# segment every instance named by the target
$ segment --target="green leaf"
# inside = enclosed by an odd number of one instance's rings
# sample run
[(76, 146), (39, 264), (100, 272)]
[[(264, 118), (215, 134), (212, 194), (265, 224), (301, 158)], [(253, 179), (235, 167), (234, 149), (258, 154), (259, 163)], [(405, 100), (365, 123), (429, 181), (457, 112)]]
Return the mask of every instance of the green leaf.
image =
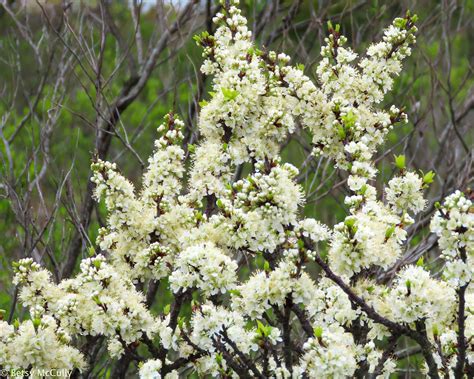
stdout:
[(423, 183), (427, 185), (431, 184), (434, 180), (435, 174), (433, 171), (430, 171), (425, 174), (424, 173), (423, 179)]
[(262, 337), (267, 337), (270, 335), (273, 328), (272, 327), (268, 325), (269, 326), (264, 325), (263, 323), (258, 320), (257, 321), (257, 334)]
[(368, 188), (367, 184), (365, 184), (360, 188), (359, 193), (360, 195), (364, 196)]
[(304, 247), (304, 241), (302, 239), (298, 239), (297, 244), (299, 249), (303, 249)]
[(237, 296), (241, 296), (241, 292), (239, 290), (235, 289), (232, 289), (228, 291), (231, 295)]
[(395, 160), (395, 165), (398, 169), (403, 170), (406, 168), (406, 159), (405, 155), (400, 155), (396, 156), (396, 155), (394, 156)]
[(386, 230), (385, 237), (387, 240), (392, 236), (395, 230), (395, 225), (394, 225), (390, 227)]
[(353, 128), (354, 127), (357, 120), (357, 116), (350, 110), (346, 115), (342, 116), (341, 117), (342, 121), (343, 121), (346, 128), (347, 129)]
[(36, 318), (32, 320), (34, 328), (36, 329), (40, 326), (41, 322), (41, 319), (37, 318)]
[(324, 329), (320, 326), (318, 326), (313, 329), (314, 331), (314, 333), (315, 337), (319, 339), (322, 338), (323, 330)]
[(169, 314), (171, 309), (171, 305), (169, 304), (168, 304), (164, 307), (163, 311), (164, 315), (168, 315)]
[(202, 212), (198, 211), (196, 211), (195, 214), (196, 221), (200, 221), (203, 220), (203, 216)]
[(421, 267), (425, 266), (424, 265), (424, 257), (422, 256), (417, 260), (416, 265), (416, 266)]
[(270, 270), (270, 265), (268, 261), (266, 259), (264, 262), (264, 270), (265, 272), (269, 272)]
[(92, 298), (92, 299), (97, 305), (101, 305), (102, 303), (100, 299), (97, 295), (94, 295)]
[(393, 23), (394, 26), (399, 29), (404, 29), (406, 28), (407, 20), (406, 18), (396, 18)]
[(355, 224), (356, 220), (354, 217), (349, 217), (345, 219), (344, 223), (348, 228), (352, 228)]
[(338, 125), (337, 127), (337, 131), (338, 135), (342, 141), (343, 140), (346, 138), (346, 132), (343, 126), (342, 125)]
[(210, 36), (209, 32), (205, 31), (198, 35), (193, 36), (193, 40), (196, 41), (197, 45), (202, 45), (203, 41), (204, 41), (210, 37)]
[(230, 101), (235, 99), (238, 95), (239, 94), (238, 91), (232, 89), (222, 88), (221, 89), (221, 90), (223, 94), (226, 101)]

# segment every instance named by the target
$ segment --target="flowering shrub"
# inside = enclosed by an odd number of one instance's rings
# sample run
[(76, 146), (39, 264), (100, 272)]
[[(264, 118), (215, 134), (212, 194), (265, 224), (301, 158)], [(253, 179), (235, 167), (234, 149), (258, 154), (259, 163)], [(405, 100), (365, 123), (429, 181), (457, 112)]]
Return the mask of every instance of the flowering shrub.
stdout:
[[(198, 128), (201, 138), (197, 146), (190, 146), (192, 165), (187, 171), (181, 129), (184, 123), (171, 113), (158, 130), (159, 136), (140, 191), (120, 175), (115, 164), (98, 160), (93, 165), (96, 199), (104, 199), (109, 215), (90, 257), (82, 261), (77, 277), (54, 283), (49, 272), (28, 258), (15, 265), (15, 282), (20, 288), (20, 299), (32, 318), (13, 325), (0, 321), (0, 366), (7, 368), (55, 368), (84, 370), (87, 366), (87, 354), (76, 349), (77, 338), (105, 337), (111, 359), (127, 356), (136, 361), (142, 378), (172, 378), (189, 369), (203, 376), (299, 378), (387, 377), (398, 368), (394, 349), (401, 338), (409, 338), (425, 358), (422, 369), (432, 378), (474, 376), (474, 293), (470, 285), (474, 255), (474, 208), (469, 196), (458, 190), (439, 204), (430, 228), (438, 237), (446, 268), (437, 276), (429, 272), (420, 259), (416, 265), (396, 266), (407, 241), (407, 228), (427, 205), (422, 192), (433, 180), (432, 172), (422, 175), (407, 170), (403, 157), (397, 157), (398, 174), (379, 192), (370, 182), (377, 174), (373, 156), (394, 124), (406, 121), (406, 115), (394, 105), (385, 110), (381, 104), (415, 41), (416, 17), (408, 14), (388, 27), (381, 42), (371, 45), (363, 58), (346, 46), (346, 38), (331, 24), (317, 72), (318, 86), (305, 76), (303, 67), (290, 65), (288, 55), (258, 50), (234, 0), (214, 20), (218, 26), (214, 35), (204, 33), (195, 39), (204, 50), (202, 72), (213, 78), (209, 101), (202, 102)], [(314, 154), (333, 158), (338, 168), (348, 173), (347, 217), (332, 228), (300, 215), (305, 195), (296, 179), (299, 169), (279, 159), (280, 146), (299, 126), (310, 133)], [(158, 312), (149, 309), (143, 288), (160, 280), (174, 294)], [(392, 268), (399, 270), (394, 282), (385, 283), (376, 273)], [(243, 179), (234, 180), (234, 171), (243, 163), (253, 168)], [(307, 268), (313, 261), (321, 268), (318, 274)]]

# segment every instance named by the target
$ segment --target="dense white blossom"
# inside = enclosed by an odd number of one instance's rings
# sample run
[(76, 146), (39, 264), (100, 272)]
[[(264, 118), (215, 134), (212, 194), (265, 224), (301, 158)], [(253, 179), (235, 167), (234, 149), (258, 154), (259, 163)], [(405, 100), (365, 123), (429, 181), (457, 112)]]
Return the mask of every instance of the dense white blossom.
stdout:
[(254, 341), (256, 334), (253, 330), (247, 331), (245, 327), (245, 322), (243, 316), (239, 313), (235, 311), (230, 311), (222, 307), (206, 303), (201, 306), (198, 312), (195, 312), (191, 320), (192, 331), (190, 338), (195, 344), (206, 351), (215, 352), (216, 348), (214, 341), (222, 342), (223, 338), (228, 338), (235, 343), (242, 352), (247, 353), (257, 349), (257, 345)]
[[(347, 47), (347, 39), (331, 24), (316, 73), (319, 81), (315, 85), (301, 66), (293, 67), (287, 54), (258, 50), (235, 0), (225, 3), (214, 19), (217, 28), (213, 36), (206, 32), (196, 37), (205, 58), (201, 71), (213, 79), (208, 99), (200, 104), (197, 144), (183, 147), (182, 121), (174, 114), (166, 115), (139, 189), (120, 174), (116, 164), (99, 160), (92, 164), (95, 199), (104, 202), (108, 217), (88, 258), (83, 259), (77, 276), (55, 283), (50, 273), (29, 257), (16, 263), (14, 283), (19, 285), (19, 299), (31, 317), (13, 325), (0, 320), (0, 366), (8, 368), (86, 368), (85, 358), (75, 346), (78, 338), (105, 336), (109, 356), (115, 360), (125, 355), (136, 360), (139, 378), (177, 378), (192, 370), (202, 377), (343, 378), (357, 376), (359, 368), (386, 378), (396, 371), (396, 356), (383, 352), (386, 345), (404, 334), (430, 353), (438, 371), (451, 377), (461, 351), (457, 309), (465, 305), (464, 334), (467, 342), (474, 338), (474, 293), (470, 286), (474, 252), (474, 217), (472, 201), (458, 190), (438, 206), (430, 228), (437, 235), (445, 266), (441, 276), (430, 272), (422, 264), (405, 264), (409, 226), (426, 205), (423, 192), (433, 177), (402, 170), (379, 190), (374, 183), (377, 173), (374, 156), (395, 123), (406, 121), (406, 115), (395, 106), (382, 107), (384, 95), (390, 90), (415, 39), (415, 18), (408, 14), (389, 25), (381, 41), (370, 46), (364, 56)], [(347, 215), (332, 228), (303, 215), (304, 191), (298, 180), (298, 169), (280, 158), (280, 148), (290, 135), (301, 128), (310, 134), (312, 156), (320, 154), (333, 160), (337, 168), (345, 170)], [(160, 303), (151, 308), (144, 291), (153, 297), (153, 286), (159, 286)], [(465, 354), (466, 361), (474, 365), (474, 354), (470, 343)], [(392, 282), (380, 279), (387, 271), (397, 273)]]
[(104, 256), (98, 256), (90, 259), (86, 259), (81, 262), (81, 271), (76, 278), (62, 281), (59, 285), (52, 284), (50, 275), (46, 270), (42, 269), (30, 259), (21, 260), (16, 269), (15, 282), (21, 284), (20, 298), (25, 306), (29, 306), (33, 316), (38, 317), (43, 314), (61, 319), (61, 327), (66, 333), (95, 336), (104, 335), (111, 338), (109, 348), (115, 355), (119, 355), (121, 349), (117, 347), (117, 336), (126, 343), (132, 343), (145, 334), (152, 336), (155, 331), (154, 319), (143, 303), (143, 295), (137, 291), (130, 280), (124, 277), (114, 270), (113, 266), (106, 262)]
[(454, 290), (449, 284), (435, 279), (431, 277), (429, 272), (418, 266), (408, 266), (399, 273), (394, 285), (385, 296), (380, 305), (380, 311), (395, 320), (409, 323), (418, 320), (424, 319), (431, 323), (437, 323), (441, 324), (449, 319), (452, 314), (456, 299)]
[(334, 233), (331, 240), (331, 246), (329, 252), (329, 260), (334, 269), (341, 274), (349, 276), (359, 272), (363, 269), (375, 265), (386, 268), (393, 264), (399, 257), (402, 251), (401, 244), (406, 239), (406, 231), (401, 227), (402, 219), (389, 208), (379, 201), (368, 200), (359, 210), (334, 227)]
[(228, 245), (237, 248), (245, 247), (254, 252), (263, 250), (274, 251), (278, 244), (285, 240), (285, 227), (296, 224), (298, 208), (302, 203), (302, 189), (294, 180), (298, 170), (290, 164), (281, 165), (276, 162), (269, 167), (263, 162), (258, 162), (256, 166), (256, 172), (247, 178), (234, 183), (231, 189), (227, 191), (226, 196), (219, 199), (218, 205), (222, 207), (228, 220), (224, 221), (227, 225), (231, 232), (228, 241)]
[(198, 288), (206, 295), (214, 295), (220, 292), (224, 293), (235, 286), (236, 278), (237, 264), (230, 258), (212, 244), (200, 244), (202, 245), (192, 246), (180, 253), (176, 259), (175, 265), (175, 269), (169, 278), (172, 289), (176, 292), (182, 288)]
[(141, 379), (161, 379), (160, 370), (162, 366), (162, 365), (161, 361), (157, 359), (152, 359), (154, 360), (149, 360), (142, 365), (140, 369), (139, 374)]
[(84, 357), (78, 350), (73, 347), (68, 345), (70, 341), (70, 336), (61, 328), (53, 317), (44, 315), (43, 317), (25, 321), (20, 324), (16, 327), (8, 324), (4, 321), (0, 321), (0, 366), (8, 369), (28, 369), (32, 367), (39, 370), (64, 369), (72, 370), (74, 368), (82, 369), (86, 367), (86, 362)]
[(420, 212), (424, 209), (426, 202), (423, 196), (422, 190), (423, 186), (423, 179), (416, 174), (417, 173), (409, 172), (404, 175), (396, 177), (390, 180), (386, 189), (386, 201), (398, 212), (410, 211), (416, 213)]
[(304, 355), (301, 357), (303, 370), (308, 373), (309, 377), (316, 378), (337, 378), (352, 377), (357, 367), (357, 363), (354, 356), (353, 350), (355, 346), (351, 335), (344, 332), (342, 328), (338, 327), (333, 327), (327, 330), (322, 330), (320, 336), (308, 339), (303, 346)]
[(458, 285), (463, 285), (471, 281), (473, 273), (474, 247), (474, 220), (473, 203), (461, 191), (457, 191), (447, 197), (436, 213), (431, 222), (431, 230), (439, 236), (439, 245), (443, 254), (443, 258), (447, 261), (444, 276), (451, 282)]

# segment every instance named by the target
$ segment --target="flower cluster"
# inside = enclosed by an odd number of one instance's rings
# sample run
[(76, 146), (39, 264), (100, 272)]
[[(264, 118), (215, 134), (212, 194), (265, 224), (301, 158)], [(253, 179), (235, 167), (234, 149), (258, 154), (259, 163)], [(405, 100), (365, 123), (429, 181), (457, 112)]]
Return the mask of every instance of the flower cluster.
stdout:
[(81, 369), (85, 368), (85, 363), (84, 356), (75, 348), (68, 345), (71, 339), (70, 335), (62, 328), (59, 325), (55, 318), (51, 316), (44, 315), (40, 318), (36, 318), (22, 322), (21, 324), (17, 321), (15, 326), (11, 325), (4, 321), (0, 321), (0, 366), (8, 370), (13, 369), (28, 369), (32, 367), (39, 370), (64, 369), (71, 370), (75, 368)]
[(457, 191), (446, 198), (442, 206), (438, 204), (438, 209), (431, 222), (431, 230), (439, 236), (439, 245), (442, 251), (443, 258), (447, 261), (444, 274), (447, 279), (455, 284), (464, 285), (471, 280), (473, 273), (474, 245), (474, 206), (472, 201), (466, 197), (464, 193)]
[(201, 244), (203, 245), (191, 246), (180, 253), (175, 262), (175, 269), (169, 277), (171, 287), (175, 292), (181, 289), (196, 288), (200, 289), (205, 295), (215, 295), (218, 293), (224, 293), (235, 286), (236, 278), (237, 264), (230, 258), (212, 244)]
[(302, 362), (301, 371), (306, 373), (311, 377), (332, 377), (337, 378), (352, 377), (357, 367), (357, 363), (354, 354), (354, 345), (352, 335), (343, 331), (341, 327), (333, 328), (326, 330), (319, 330), (318, 335), (313, 338), (308, 339), (303, 346), (304, 355), (302, 357)]
[(183, 136), (180, 130), (185, 124), (172, 114), (168, 114), (158, 130), (162, 135), (155, 143), (155, 151), (149, 160), (149, 165), (143, 177), (143, 187), (140, 193), (136, 193), (134, 186), (117, 172), (116, 165), (108, 162), (98, 161), (91, 165), (94, 173), (93, 180), (96, 184), (95, 195), (97, 199), (104, 198), (109, 214), (106, 227), (99, 231), (98, 245), (102, 251), (112, 251), (112, 259), (117, 270), (125, 272), (135, 278), (143, 281), (147, 278), (159, 279), (169, 274), (173, 258), (177, 248), (180, 244), (177, 237), (184, 232), (193, 219), (193, 212), (178, 199), (182, 188), (184, 150), (181, 146)]
[(400, 213), (410, 211), (416, 214), (423, 210), (426, 204), (422, 191), (424, 183), (422, 178), (414, 172), (407, 172), (405, 175), (396, 177), (390, 180), (386, 189), (386, 199), (395, 211)]
[(241, 313), (253, 319), (257, 319), (261, 318), (263, 313), (273, 306), (283, 307), (290, 297), (293, 304), (304, 304), (310, 301), (312, 295), (309, 288), (315, 287), (308, 276), (304, 272), (298, 279), (297, 268), (293, 262), (284, 259), (276, 268), (269, 273), (263, 272), (258, 272), (237, 288), (234, 294), (232, 307)]
[(323, 58), (318, 66), (317, 71), (322, 87), (318, 89), (301, 71), (290, 67), (283, 69), (284, 79), (298, 101), (298, 105), (293, 109), (293, 114), (301, 119), (302, 124), (313, 133), (314, 153), (327, 155), (335, 159), (340, 167), (350, 170), (352, 174), (368, 178), (375, 174), (371, 159), (377, 148), (383, 141), (385, 136), (395, 123), (406, 120), (406, 115), (393, 105), (388, 112), (377, 107), (385, 93), (392, 88), (394, 76), (398, 75), (401, 69), (401, 61), (410, 54), (410, 47), (415, 41), (416, 28), (413, 23), (417, 19), (408, 15), (404, 18), (399, 18), (386, 30), (383, 41), (368, 48), (367, 57), (356, 64), (357, 54), (344, 46), (347, 40), (340, 32), (339, 27), (334, 28), (330, 25), (330, 35), (321, 51)]
[(387, 268), (397, 260), (401, 254), (402, 250), (401, 243), (406, 239), (406, 232), (401, 226), (403, 220), (388, 207), (379, 201), (373, 200), (367, 200), (360, 210), (349, 216), (345, 220), (334, 227), (334, 233), (331, 240), (331, 246), (329, 252), (329, 260), (333, 268), (341, 275), (351, 276), (374, 265)]
[(245, 248), (251, 251), (274, 251), (278, 245), (285, 240), (285, 228), (296, 224), (298, 207), (302, 204), (302, 193), (301, 188), (294, 179), (298, 171), (295, 167), (289, 164), (280, 165), (276, 163), (270, 163), (258, 162), (255, 173), (247, 178), (236, 182), (228, 189), (223, 197), (218, 200), (218, 206), (223, 209), (224, 217), (223, 221), (231, 232), (227, 243), (235, 249)]
[(154, 360), (149, 360), (141, 366), (139, 374), (141, 379), (161, 379), (160, 370), (162, 366), (161, 360), (157, 359), (152, 359)]
[(444, 282), (435, 279), (431, 277), (429, 272), (419, 266), (409, 266), (400, 272), (393, 286), (385, 296), (381, 304), (377, 305), (380, 309), (380, 312), (395, 320), (408, 323), (414, 322), (418, 320), (423, 320), (433, 323), (441, 324), (451, 317), (453, 313), (456, 298), (454, 289)]
[[(104, 201), (108, 216), (89, 258), (83, 259), (77, 276), (54, 283), (49, 272), (29, 258), (16, 263), (14, 283), (20, 286), (19, 298), (32, 318), (14, 326), (0, 320), (0, 367), (85, 368), (85, 359), (76, 347), (82, 337), (104, 336), (111, 359), (136, 360), (140, 378), (177, 378), (193, 371), (200, 376), (300, 378), (387, 377), (396, 371), (395, 347), (402, 335), (420, 346), (430, 376), (462, 377), (453, 372), (474, 372), (474, 293), (470, 286), (474, 248), (473, 202), (459, 190), (438, 206), (430, 228), (436, 233), (446, 266), (442, 276), (436, 277), (422, 264), (406, 264), (407, 228), (427, 203), (422, 192), (432, 180), (432, 172), (423, 176), (403, 168), (380, 192), (370, 183), (377, 173), (373, 157), (391, 127), (407, 118), (396, 106), (384, 109), (381, 105), (415, 39), (415, 15), (397, 19), (386, 31), (382, 41), (370, 46), (363, 58), (346, 46), (347, 39), (331, 24), (317, 72), (319, 85), (312, 82), (301, 66), (291, 67), (288, 55), (257, 49), (235, 0), (224, 2), (214, 21), (218, 25), (214, 35), (203, 33), (195, 39), (204, 49), (203, 73), (212, 77), (210, 99), (200, 103), (197, 146), (189, 145), (189, 163), (183, 147), (182, 120), (170, 113), (158, 129), (159, 135), (139, 190), (118, 172), (116, 164), (98, 160), (92, 164), (95, 199)], [(337, 167), (348, 171), (347, 216), (331, 228), (312, 218), (303, 217), (304, 193), (298, 182), (298, 169), (280, 159), (280, 146), (300, 125), (310, 133), (313, 152), (334, 160)], [(394, 272), (393, 280), (381, 280), (386, 272)], [(151, 305), (157, 296), (161, 304)]]
[(93, 336), (102, 335), (109, 338), (109, 350), (119, 356), (123, 351), (123, 346), (135, 342), (145, 334), (152, 336), (155, 332), (155, 322), (153, 317), (145, 307), (143, 295), (136, 290), (132, 282), (116, 271), (113, 266), (106, 262), (104, 257), (99, 255), (93, 258), (86, 259), (81, 262), (81, 272), (73, 279), (63, 281), (58, 285), (52, 283), (50, 273), (43, 269), (29, 258), (20, 261), (16, 268), (15, 283), (21, 284), (20, 299), (24, 305), (29, 307), (31, 315), (35, 318), (54, 317), (60, 321), (61, 329), (67, 335), (76, 335)]
[(288, 132), (294, 130), (295, 122), (291, 112), (291, 106), (295, 102), (288, 98), (288, 91), (281, 85), (280, 68), (288, 62), (289, 58), (285, 54), (265, 53), (260, 51), (253, 45), (251, 32), (247, 29), (246, 20), (237, 7), (231, 6), (225, 13), (218, 13), (213, 20), (219, 25), (213, 37), (204, 32), (197, 40), (198, 44), (204, 47), (205, 60), (202, 66), (202, 72), (213, 77), (213, 89), (210, 100), (203, 103), (199, 121), (199, 128), (204, 138), (202, 145), (219, 143), (225, 155), (235, 164), (239, 164), (252, 158), (256, 159), (273, 158), (278, 154), (280, 143), (284, 141)]

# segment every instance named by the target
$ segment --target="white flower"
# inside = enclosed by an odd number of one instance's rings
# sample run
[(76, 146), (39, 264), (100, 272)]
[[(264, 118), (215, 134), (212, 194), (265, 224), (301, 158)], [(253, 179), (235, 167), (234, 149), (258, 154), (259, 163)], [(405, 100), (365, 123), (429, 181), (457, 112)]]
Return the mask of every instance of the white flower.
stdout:
[(162, 362), (158, 359), (151, 359), (147, 361), (140, 367), (139, 374), (140, 379), (161, 379), (160, 370), (162, 366)]
[(380, 310), (390, 318), (396, 321), (400, 321), (409, 323), (418, 320), (425, 319), (431, 323), (441, 324), (446, 321), (451, 317), (455, 305), (456, 295), (454, 289), (444, 282), (431, 278), (429, 272), (425, 271), (422, 267), (414, 266), (409, 266), (398, 274), (394, 286), (388, 293), (385, 298)]
[(302, 188), (293, 180), (297, 173), (296, 168), (289, 164), (279, 165), (276, 161), (269, 167), (265, 167), (265, 162), (257, 162), (256, 167), (257, 171), (249, 178), (234, 183), (232, 191), (228, 191), (225, 197), (221, 199), (223, 208), (230, 218), (230, 228), (232, 232), (228, 239), (227, 244), (235, 249), (246, 247), (253, 252), (266, 250), (272, 251), (285, 239), (284, 230), (285, 226), (294, 225), (297, 221), (298, 206), (302, 204)]
[(387, 202), (393, 207), (395, 211), (400, 213), (406, 211), (413, 211), (415, 214), (423, 210), (426, 204), (422, 191), (423, 187), (423, 181), (421, 177), (415, 173), (411, 172), (407, 172), (405, 175), (396, 177), (389, 181), (389, 186), (385, 189)]
[(175, 265), (175, 269), (169, 278), (172, 290), (176, 292), (181, 288), (198, 288), (207, 296), (219, 293), (224, 293), (235, 286), (236, 279), (237, 264), (219, 249), (211, 243), (207, 243), (189, 247), (178, 255)]
[(355, 346), (351, 335), (342, 331), (341, 328), (332, 328), (328, 330), (322, 330), (322, 336), (319, 338), (311, 338), (307, 340), (303, 346), (303, 350), (304, 354), (301, 359), (302, 368), (313, 378), (337, 378), (352, 377), (357, 367), (357, 363), (355, 357)]
[(31, 367), (48, 370), (55, 369), (66, 369), (70, 370), (77, 368), (81, 370), (85, 368), (85, 357), (75, 348), (66, 343), (67, 338), (53, 317), (47, 316), (41, 318), (24, 321), (19, 326), (16, 331), (1, 320), (0, 323), (0, 363), (4, 368), (11, 369), (28, 369)]
[(222, 340), (225, 336), (234, 342), (243, 353), (248, 353), (256, 349), (257, 347), (254, 341), (256, 335), (254, 331), (247, 331), (243, 316), (237, 312), (228, 310), (220, 306), (217, 307), (209, 303), (201, 305), (200, 312), (195, 312), (191, 318), (192, 333), (190, 337), (193, 342), (202, 349), (209, 352), (217, 351), (215, 341)]
[(107, 348), (111, 357), (114, 358), (118, 358), (123, 354), (124, 350), (124, 348), (121, 342), (116, 338), (115, 338), (109, 341)]
[(406, 232), (399, 226), (401, 219), (380, 202), (368, 200), (359, 211), (346, 218), (345, 222), (337, 224), (331, 240), (331, 246), (329, 252), (329, 260), (332, 266), (338, 273), (350, 276), (372, 265), (376, 265), (387, 268), (397, 260), (401, 253), (400, 243), (404, 241)]
[(473, 204), (461, 191), (457, 191), (444, 199), (444, 203), (435, 214), (431, 222), (431, 230), (439, 236), (439, 243), (440, 247), (443, 251), (444, 256), (448, 258), (460, 258), (460, 250), (464, 248), (470, 260), (474, 252), (474, 214), (472, 211)]
[(316, 220), (311, 218), (305, 218), (299, 222), (298, 226), (300, 231), (303, 236), (309, 238), (315, 242), (324, 241), (330, 238), (330, 234), (329, 230), (327, 226), (322, 224)]

